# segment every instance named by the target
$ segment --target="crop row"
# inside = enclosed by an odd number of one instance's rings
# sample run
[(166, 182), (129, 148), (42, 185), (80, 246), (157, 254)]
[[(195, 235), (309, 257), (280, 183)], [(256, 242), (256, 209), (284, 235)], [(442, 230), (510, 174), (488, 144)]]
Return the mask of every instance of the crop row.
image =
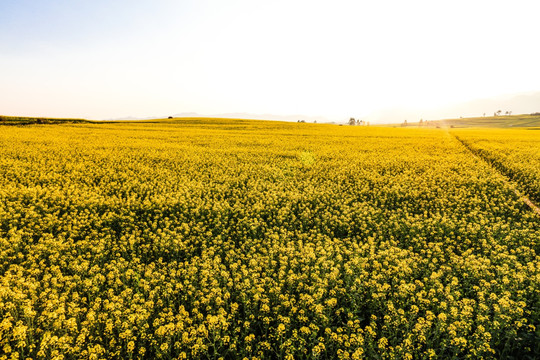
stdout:
[(534, 201), (540, 203), (540, 133), (536, 130), (532, 129), (528, 130), (499, 130), (491, 129), (489, 130), (468, 130), (454, 131), (462, 142), (474, 152), (485, 159), (497, 169), (519, 184), (519, 187)]

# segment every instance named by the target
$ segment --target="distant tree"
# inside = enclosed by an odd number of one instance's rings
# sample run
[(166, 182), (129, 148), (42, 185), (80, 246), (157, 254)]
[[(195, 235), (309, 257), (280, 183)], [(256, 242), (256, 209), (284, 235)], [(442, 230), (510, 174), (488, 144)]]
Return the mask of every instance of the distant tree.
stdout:
[(403, 126), (407, 126), (407, 120), (405, 119), (403, 123)]
[(419, 126), (423, 126), (423, 119), (420, 119), (419, 124)]
[(173, 119), (173, 117), (171, 116), (169, 116), (168, 119)]
[(484, 118), (486, 115), (485, 111), (483, 114)]
[(349, 125), (353, 126), (357, 123), (356, 122), (355, 118), (351, 117), (349, 120)]
[(498, 116), (500, 116), (502, 112), (501, 110), (498, 110), (497, 113)]
[(317, 120), (314, 120), (315, 125), (317, 122)]
[(512, 111), (508, 111), (508, 114), (511, 115), (512, 113)]

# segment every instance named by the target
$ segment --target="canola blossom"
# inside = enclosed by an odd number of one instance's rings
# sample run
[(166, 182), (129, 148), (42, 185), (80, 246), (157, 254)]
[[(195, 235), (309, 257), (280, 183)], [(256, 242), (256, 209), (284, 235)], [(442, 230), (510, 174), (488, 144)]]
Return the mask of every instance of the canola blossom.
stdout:
[[(237, 120), (194, 120), (156, 122), (11, 126), (0, 128), (0, 359), (390, 359), (533, 358), (540, 353), (540, 221), (493, 167), (473, 154), (458, 139), (443, 129), (374, 128)], [(490, 130), (456, 135), (489, 154), (512, 157), (511, 168), (539, 175), (540, 158), (523, 143), (538, 141), (540, 133), (515, 133), (511, 139)], [(519, 160), (524, 153), (531, 154), (526, 166)], [(528, 191), (538, 191), (538, 182), (532, 182)]]

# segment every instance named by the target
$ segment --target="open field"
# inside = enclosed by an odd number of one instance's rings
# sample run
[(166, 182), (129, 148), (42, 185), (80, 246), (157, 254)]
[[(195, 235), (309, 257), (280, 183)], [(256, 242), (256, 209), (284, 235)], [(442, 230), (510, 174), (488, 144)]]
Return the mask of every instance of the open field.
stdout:
[[(525, 130), (479, 130), (337, 126), (241, 120), (184, 119), (147, 122), (9, 126), (0, 130), (0, 358), (65, 359), (187, 358), (202, 359), (387, 359), (538, 358), (540, 349), (540, 218), (522, 201), (500, 171), (533, 197), (538, 188), (540, 131)], [(493, 166), (472, 152), (493, 160)]]

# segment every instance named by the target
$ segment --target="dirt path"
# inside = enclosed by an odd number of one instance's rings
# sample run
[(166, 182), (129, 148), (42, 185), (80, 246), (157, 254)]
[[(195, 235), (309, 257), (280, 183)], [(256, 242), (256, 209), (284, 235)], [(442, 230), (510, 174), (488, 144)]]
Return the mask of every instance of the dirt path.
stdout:
[(449, 134), (453, 137), (467, 149), (471, 154), (485, 163), (496, 172), (500, 176), (504, 183), (508, 185), (523, 202), (527, 205), (540, 217), (540, 207), (531, 201), (527, 196), (522, 194), (518, 189), (518, 186), (513, 182), (511, 178), (503, 173), (492, 165), (487, 159), (483, 157), (479, 154), (465, 142), (455, 135), (449, 131)]

